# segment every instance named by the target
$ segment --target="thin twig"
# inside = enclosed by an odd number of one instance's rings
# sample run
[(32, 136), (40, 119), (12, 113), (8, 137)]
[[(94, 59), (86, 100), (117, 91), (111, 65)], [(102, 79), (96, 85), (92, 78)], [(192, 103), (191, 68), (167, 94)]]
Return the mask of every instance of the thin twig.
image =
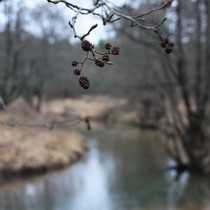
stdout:
[(81, 10), (82, 9), (78, 10), (78, 11), (75, 16), (72, 17), (72, 24), (69, 20), (69, 24), (73, 31), (75, 39), (76, 37), (77, 39), (77, 37), (81, 39), (77, 34), (76, 31), (75, 26), (79, 13), (80, 15)]
[[(158, 11), (163, 10), (169, 7), (173, 1), (174, 0), (170, 0), (165, 3), (159, 7), (155, 8), (152, 9), (144, 13), (134, 16), (127, 15), (119, 11), (119, 9), (110, 6), (107, 1), (103, 0), (98, 0), (94, 3), (92, 8), (85, 8), (71, 3), (64, 0), (48, 0), (48, 2), (56, 4), (59, 3), (63, 3), (69, 8), (77, 13), (79, 12), (80, 14), (84, 15), (91, 14), (100, 17), (102, 20), (104, 25), (110, 22), (110, 23), (123, 19), (127, 20), (131, 22), (133, 26), (137, 26), (142, 29), (148, 30), (155, 31), (165, 22), (164, 18), (158, 25), (154, 26), (149, 26), (142, 24), (142, 19), (144, 23), (144, 19), (143, 17), (147, 16), (153, 13)], [(102, 8), (102, 11), (108, 11), (104, 14), (95, 11), (99, 8)], [(72, 23), (73, 26), (72, 29), (75, 30), (74, 26)], [(116, 16), (114, 20), (113, 17)], [(110, 14), (109, 16), (106, 14)], [(74, 30), (74, 35), (75, 33), (75, 31)]]
[(167, 2), (163, 3), (160, 7), (154, 8), (146, 12), (141, 14), (134, 17), (134, 19), (138, 19), (143, 17), (146, 16), (150, 15), (152, 13), (165, 9), (169, 7), (170, 7), (170, 6), (173, 1), (174, 0), (170, 0)]
[(92, 26), (87, 33), (80, 37), (82, 38), (79, 39), (83, 40), (86, 36), (90, 35), (91, 31), (93, 31), (96, 27), (97, 29), (98, 24), (96, 24)]

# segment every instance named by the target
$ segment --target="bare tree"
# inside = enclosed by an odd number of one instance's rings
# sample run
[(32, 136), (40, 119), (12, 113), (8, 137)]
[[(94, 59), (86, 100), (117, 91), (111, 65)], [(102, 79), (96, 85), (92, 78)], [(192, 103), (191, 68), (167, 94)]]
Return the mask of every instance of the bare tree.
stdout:
[(147, 33), (140, 34), (137, 30), (132, 32), (124, 27), (118, 28), (122, 34), (145, 47), (155, 54), (160, 63), (159, 68), (160, 68), (158, 76), (153, 82), (153, 86), (156, 87), (156, 91), (161, 91), (165, 96), (168, 116), (167, 123), (171, 129), (166, 129), (168, 136), (170, 140), (166, 142), (166, 150), (171, 157), (176, 161), (176, 168), (180, 171), (185, 170), (189, 170), (195, 173), (204, 173), (209, 172), (209, 154), (208, 150), (209, 146), (209, 134), (208, 130), (209, 124), (208, 102), (209, 98), (209, 35), (210, 31), (209, 18), (210, 14), (209, 1), (185, 1), (176, 1), (170, 12), (173, 21), (169, 22), (170, 31), (166, 24), (164, 31), (167, 31), (168, 37), (164, 41), (170, 42), (169, 38), (176, 42), (175, 49), (173, 54), (169, 56), (165, 55), (166, 46), (166, 42), (160, 42), (163, 49), (162, 53), (158, 47), (154, 45), (154, 36)]
[[(176, 131), (179, 135), (181, 142), (189, 162), (187, 166), (190, 170), (198, 173), (202, 173), (209, 170), (209, 163), (208, 158), (209, 154), (206, 149), (209, 145), (208, 140), (208, 127), (207, 123), (208, 119), (207, 114), (207, 106), (209, 98), (208, 90), (209, 84), (208, 78), (209, 74), (209, 60), (210, 46), (209, 41), (210, 31), (209, 29), (210, 25), (209, 21), (210, 15), (209, 11), (210, 7), (209, 1), (203, 1), (197, 0), (195, 3), (189, 2), (188, 7), (191, 4), (194, 11), (193, 23), (193, 37), (187, 41), (188, 45), (193, 44), (194, 53), (190, 54), (194, 58), (189, 61), (188, 53), (186, 45), (183, 41), (184, 33), (186, 33), (186, 29), (184, 26), (184, 15), (183, 11), (184, 5), (180, 0), (178, 0), (176, 8), (177, 23), (176, 24), (176, 32), (177, 53), (175, 59), (175, 69), (176, 75), (175, 79), (180, 89), (180, 96), (183, 103), (185, 116), (181, 118), (182, 111), (176, 107), (175, 113), (180, 122), (179, 124), (174, 122)], [(183, 161), (178, 153), (175, 155), (179, 163)]]
[[(156, 14), (157, 10), (167, 14), (166, 8), (170, 7), (173, 1), (166, 1), (162, 4), (139, 14), (133, 11), (125, 12), (125, 7), (118, 8), (106, 1), (98, 0), (92, 2), (92, 7), (88, 8), (62, 0), (48, 0), (48, 2), (56, 4), (63, 3), (70, 9), (75, 12), (75, 15), (69, 23), (74, 32), (75, 38), (79, 38), (81, 41), (90, 34), (94, 27), (93, 27), (83, 36), (78, 36), (74, 26), (78, 15), (85, 15), (92, 14), (101, 18), (104, 24), (111, 23), (123, 19), (129, 22), (131, 26), (135, 26), (138, 28), (154, 32), (146, 35), (152, 38), (153, 44), (147, 39), (139, 39), (135, 36), (127, 34), (134, 40), (139, 42), (159, 54), (159, 59), (163, 72), (163, 80), (167, 85), (167, 87), (156, 87), (163, 91), (167, 100), (168, 114), (167, 124), (171, 127), (172, 133), (168, 134), (173, 137), (167, 148), (168, 153), (176, 162), (178, 171), (189, 170), (193, 173), (205, 173), (210, 171), (209, 145), (208, 136), (209, 138), (208, 127), (209, 118), (207, 108), (209, 97), (209, 79), (210, 73), (209, 69), (210, 63), (210, 4), (208, 0), (185, 1), (175, 0), (172, 8), (174, 11), (172, 15), (174, 20), (171, 26), (169, 37), (163, 37), (161, 33), (161, 27), (166, 31), (168, 25), (164, 26), (165, 18), (161, 18), (151, 25), (147, 25), (145, 20), (152, 15)], [(158, 46), (154, 44), (154, 35), (156, 34), (161, 41), (162, 52)], [(176, 49), (173, 51), (174, 45), (170, 38), (176, 42)]]
[(13, 1), (10, 1), (4, 1), (4, 11), (6, 18), (6, 23), (4, 33), (4, 38), (3, 47), (4, 53), (2, 54), (3, 58), (2, 61), (3, 61), (0, 73), (0, 83), (1, 91), (0, 93), (4, 100), (6, 104), (10, 103), (13, 99), (17, 97), (20, 91), (20, 85), (22, 80), (20, 71), (23, 67), (22, 56), (23, 49), (22, 40), (23, 33), (24, 11), (24, 6), (20, 0), (19, 5), (14, 12), (14, 8)]
[[(28, 63), (27, 68), (28, 73), (25, 77), (25, 81), (24, 96), (27, 102), (38, 111), (40, 111), (43, 99), (44, 87), (46, 83), (53, 74), (54, 67), (56, 62), (54, 59), (52, 62), (52, 57), (56, 58), (56, 54), (58, 54), (54, 48), (54, 44), (64, 37), (66, 37), (65, 32), (65, 23), (62, 11), (58, 9), (54, 10), (48, 7), (48, 4), (44, 3), (37, 5), (34, 9), (30, 11), (30, 16), (32, 20), (31, 20), (35, 25), (38, 32), (37, 37), (39, 41), (32, 47), (34, 48), (33, 52), (28, 52), (29, 54), (27, 62)], [(29, 46), (29, 50), (31, 50)]]

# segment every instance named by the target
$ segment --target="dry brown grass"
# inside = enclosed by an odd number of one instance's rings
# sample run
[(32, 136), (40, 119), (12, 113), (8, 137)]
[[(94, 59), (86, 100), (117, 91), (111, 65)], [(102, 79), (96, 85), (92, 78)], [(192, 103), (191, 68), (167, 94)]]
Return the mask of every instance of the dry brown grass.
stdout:
[(93, 96), (89, 96), (85, 95), (78, 99), (55, 100), (44, 104), (42, 111), (43, 114), (49, 116), (49, 115), (53, 116), (54, 115), (66, 117), (79, 116), (82, 118), (89, 116), (92, 119), (97, 120), (101, 120), (109, 123), (120, 124), (132, 124), (137, 123), (138, 110), (134, 108), (134, 103), (130, 104), (127, 99), (119, 98), (115, 98), (108, 96), (99, 96), (101, 95)]
[(95, 96), (89, 96), (85, 95), (78, 99), (67, 99), (60, 101), (62, 100), (55, 100), (44, 104), (43, 108), (42, 110), (43, 114), (52, 113), (60, 115), (74, 115), (83, 117), (90, 116), (93, 118), (96, 118), (100, 116), (107, 110), (111, 109), (115, 107), (119, 107), (124, 105), (127, 104), (127, 100), (123, 99), (115, 99), (111, 97), (107, 96), (99, 96), (101, 95)]
[[(0, 125), (0, 171), (5, 174), (17, 174), (48, 171), (50, 169), (62, 167), (70, 164), (85, 153), (86, 148), (79, 130), (81, 128), (86, 129), (84, 122), (79, 125), (64, 129), (56, 129), (50, 130), (45, 128), (25, 127), (18, 127), (20, 126), (11, 127), (3, 125)], [(29, 123), (42, 124), (69, 119), (80, 116), (82, 118), (89, 116), (93, 119), (105, 118), (109, 121), (126, 123), (135, 118), (136, 112), (124, 112), (122, 108), (128, 104), (128, 101), (123, 99), (115, 99), (110, 97), (100, 96), (84, 96), (79, 99), (74, 99), (56, 100), (43, 103), (42, 112), (38, 113), (28, 106), (23, 99), (19, 99), (8, 107), (9, 115), (6, 113), (0, 113), (0, 117), (1, 121), (6, 121), (11, 119), (11, 117), (21, 122)], [(100, 129), (101, 123), (91, 122), (93, 129)]]
[(63, 167), (68, 165), (84, 154), (86, 148), (81, 136), (77, 133), (73, 132), (69, 132), (58, 130), (49, 131), (47, 130), (36, 129), (18, 128), (0, 127), (1, 136), (0, 137), (0, 170), (5, 174), (23, 173), (36, 172), (46, 171), (50, 169)]
[[(25, 174), (43, 172), (53, 169), (67, 166), (84, 154), (86, 150), (86, 147), (83, 141), (83, 137), (77, 131), (56, 129), (50, 130), (42, 128), (18, 127), (12, 127), (5, 125), (0, 125), (0, 172), (5, 175), (20, 174)], [(11, 117), (20, 122), (40, 123), (48, 122), (57, 115), (51, 112), (49, 116), (43, 114), (39, 114), (32, 109), (21, 99), (19, 99), (8, 108), (9, 113), (0, 112), (0, 118), (3, 122), (11, 119)]]

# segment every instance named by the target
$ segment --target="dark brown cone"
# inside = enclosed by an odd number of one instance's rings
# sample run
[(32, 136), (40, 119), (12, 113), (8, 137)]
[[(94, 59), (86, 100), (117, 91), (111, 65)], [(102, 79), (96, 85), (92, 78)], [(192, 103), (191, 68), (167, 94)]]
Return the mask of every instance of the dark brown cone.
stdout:
[(168, 45), (168, 46), (173, 48), (174, 47), (174, 43), (173, 42), (169, 42)]
[(106, 43), (105, 45), (105, 49), (110, 50), (111, 50), (112, 46), (110, 43)]
[(109, 55), (106, 54), (102, 56), (102, 61), (107, 62), (109, 61)]
[(165, 51), (168, 55), (169, 54), (172, 52), (172, 47), (168, 46), (166, 46)]
[(88, 89), (90, 85), (89, 79), (87, 77), (83, 76), (81, 76), (79, 80), (79, 82), (80, 86), (84, 89)]
[(106, 65), (103, 63), (104, 62), (98, 59), (96, 60), (95, 61), (95, 65), (100, 67), (104, 67)]
[(119, 47), (113, 47), (112, 50), (112, 54), (115, 55), (119, 55), (120, 50)]
[(79, 76), (81, 74), (81, 70), (79, 69), (75, 69), (74, 72), (75, 75)]
[(84, 51), (88, 51), (87, 52), (92, 50), (93, 48), (93, 46), (89, 41), (85, 40), (83, 41), (82, 42), (82, 48)]
[(169, 39), (166, 37), (167, 38), (163, 38), (163, 42), (167, 44), (169, 43)]
[(76, 61), (72, 61), (72, 65), (73, 67), (77, 66), (78, 62)]

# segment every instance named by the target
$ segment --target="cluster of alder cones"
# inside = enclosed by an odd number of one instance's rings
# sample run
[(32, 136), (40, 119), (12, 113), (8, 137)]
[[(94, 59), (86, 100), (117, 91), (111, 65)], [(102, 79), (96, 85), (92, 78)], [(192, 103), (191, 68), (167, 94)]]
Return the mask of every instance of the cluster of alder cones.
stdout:
[[(87, 52), (87, 56), (85, 58), (82, 62), (74, 61), (72, 62), (72, 66), (74, 67), (78, 67), (79, 65), (79, 68), (74, 69), (74, 71), (73, 73), (77, 76), (79, 76), (79, 85), (84, 89), (88, 89), (90, 85), (90, 81), (87, 77), (83, 75), (83, 68), (84, 64), (87, 60), (91, 60), (97, 66), (102, 68), (103, 67), (108, 64), (109, 65), (113, 63), (111, 62), (110, 61), (110, 55), (119, 55), (120, 51), (119, 47), (118, 46), (114, 46), (114, 47), (109, 43), (104, 44), (105, 52), (101, 53), (96, 51), (93, 44), (86, 40), (82, 40), (84, 41), (81, 41), (81, 46), (83, 50)], [(162, 38), (161, 36), (161, 47), (164, 48), (165, 52), (168, 54), (172, 53), (174, 47), (174, 43), (169, 40), (168, 38)]]
[(161, 47), (164, 48), (166, 53), (168, 54), (172, 53), (174, 47), (174, 43), (171, 41), (166, 37), (167, 38), (163, 38), (161, 43)]
[(101, 53), (97, 52), (94, 48), (94, 45), (89, 42), (90, 41), (84, 40), (81, 42), (81, 46), (83, 50), (87, 52), (87, 56), (86, 57), (82, 62), (74, 61), (72, 62), (72, 66), (75, 67), (79, 66), (81, 68), (78, 68), (74, 69), (74, 74), (77, 76), (79, 76), (79, 82), (80, 86), (84, 89), (88, 89), (90, 85), (90, 82), (88, 78), (82, 74), (83, 72), (83, 67), (86, 60), (90, 60), (93, 61), (95, 65), (102, 68), (103, 67), (108, 64), (109, 65), (113, 63), (111, 62), (110, 61), (110, 55), (119, 55), (120, 51), (119, 47), (117, 46), (111, 47), (113, 46), (109, 43), (106, 43), (104, 47), (105, 48), (105, 52)]

